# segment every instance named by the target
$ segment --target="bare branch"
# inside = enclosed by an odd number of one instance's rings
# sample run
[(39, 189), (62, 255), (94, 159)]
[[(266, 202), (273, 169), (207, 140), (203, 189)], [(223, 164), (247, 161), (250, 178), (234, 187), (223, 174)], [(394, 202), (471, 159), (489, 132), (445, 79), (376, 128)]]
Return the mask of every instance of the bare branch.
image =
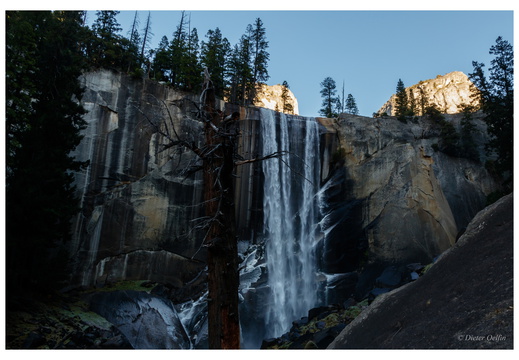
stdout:
[(234, 165), (237, 166), (258, 162), (274, 158), (280, 158), (289, 153), (286, 151), (279, 151), (268, 155), (252, 159), (248, 159), (236, 161), (235, 160)]
[(166, 109), (169, 119), (172, 125), (172, 128), (174, 133), (174, 137), (171, 136), (166, 122), (163, 122), (165, 127), (166, 131), (164, 131), (147, 116), (138, 106), (134, 105), (134, 106), (148, 122), (158, 133), (166, 138), (171, 141), (169, 144), (164, 145), (163, 151), (168, 148), (175, 146), (183, 146), (195, 153), (195, 154), (201, 158), (203, 158), (203, 154), (200, 149), (196, 146), (194, 142), (190, 143), (180, 138), (176, 130), (174, 125), (172, 116), (168, 108), (166, 103), (162, 100), (160, 100), (163, 104)]

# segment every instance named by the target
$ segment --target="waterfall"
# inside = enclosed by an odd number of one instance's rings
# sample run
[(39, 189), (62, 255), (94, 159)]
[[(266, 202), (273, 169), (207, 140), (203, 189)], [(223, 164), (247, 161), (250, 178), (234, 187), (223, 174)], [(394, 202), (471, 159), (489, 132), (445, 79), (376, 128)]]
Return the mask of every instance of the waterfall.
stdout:
[(264, 156), (281, 151), (285, 153), (282, 157), (263, 161), (262, 166), (264, 177), (264, 195), (263, 199), (264, 229), (268, 283), (270, 290), (270, 297), (265, 316), (267, 336), (278, 337), (289, 330), (292, 322), (306, 315), (308, 310), (317, 305), (317, 283), (316, 279), (317, 265), (315, 250), (318, 211), (319, 165), (319, 130), (317, 122), (312, 118), (296, 117), (279, 114), (262, 108), (261, 121), (262, 152)]

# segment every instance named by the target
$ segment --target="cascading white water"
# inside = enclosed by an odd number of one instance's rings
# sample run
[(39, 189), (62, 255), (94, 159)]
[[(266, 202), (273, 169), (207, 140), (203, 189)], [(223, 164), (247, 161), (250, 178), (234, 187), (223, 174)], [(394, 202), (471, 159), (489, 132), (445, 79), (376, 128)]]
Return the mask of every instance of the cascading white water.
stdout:
[(264, 215), (264, 229), (266, 241), (266, 259), (268, 275), (268, 283), (271, 293), (271, 297), (265, 320), (268, 337), (277, 337), (289, 330), (292, 322), (306, 315), (309, 309), (317, 305), (317, 292), (315, 247), (318, 210), (317, 195), (319, 180), (319, 131), (317, 122), (313, 118), (290, 117), (280, 113), (278, 122), (274, 112), (262, 108), (261, 125), (261, 133), (264, 156), (282, 151), (287, 153), (281, 157), (263, 161), (264, 185), (263, 209)]

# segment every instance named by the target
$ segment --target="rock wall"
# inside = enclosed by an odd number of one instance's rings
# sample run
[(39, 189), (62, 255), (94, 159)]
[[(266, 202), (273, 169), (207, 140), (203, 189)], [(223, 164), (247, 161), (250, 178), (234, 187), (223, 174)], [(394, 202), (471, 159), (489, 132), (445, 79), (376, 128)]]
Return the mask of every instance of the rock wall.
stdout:
[[(424, 118), (412, 123), (405, 124), (394, 118), (370, 118), (344, 114), (337, 120), (324, 119), (320, 120), (331, 130), (335, 129), (338, 141), (332, 155), (333, 171), (323, 187), (328, 203), (327, 214), (324, 222), (326, 235), (323, 247), (323, 269), (329, 273), (342, 273), (355, 270), (362, 261), (385, 263), (404, 263), (418, 262), (427, 263), (454, 244), (458, 233), (463, 230), (474, 215), (485, 206), (487, 195), (498, 187), (481, 164), (462, 158), (452, 157), (434, 150), (434, 144), (438, 142), (439, 133), (433, 122)], [(479, 118), (475, 122), (479, 132), (475, 134), (481, 157), (484, 161), (485, 124)], [(461, 116), (445, 116), (459, 131)]]
[[(72, 285), (97, 286), (120, 280), (147, 280), (165, 283), (179, 290), (204, 271), (205, 250), (202, 246), (203, 234), (193, 229), (197, 218), (203, 217), (202, 174), (186, 175), (185, 170), (196, 164), (196, 160), (186, 149), (171, 147), (159, 131), (172, 131), (172, 124), (188, 141), (201, 142), (201, 124), (196, 119), (196, 98), (148, 80), (136, 80), (125, 75), (108, 71), (96, 71), (82, 77), (86, 90), (82, 103), (89, 112), (84, 116), (88, 124), (83, 141), (74, 153), (80, 161), (90, 160), (90, 166), (83, 172), (76, 174), (76, 184), (82, 207), (73, 226), (74, 237), (69, 250), (73, 260)], [(458, 233), (485, 204), (485, 197), (497, 188), (481, 164), (435, 152), (432, 147), (438, 140), (439, 133), (433, 124), (425, 120), (404, 124), (393, 118), (370, 118), (343, 114), (339, 119), (318, 119), (321, 124), (321, 189), (323, 219), (321, 223), (324, 234), (318, 250), (322, 254), (320, 268), (327, 274), (353, 272), (366, 261), (387, 262), (428, 262), (454, 243)], [(236, 207), (238, 235), (245, 245), (257, 242), (257, 234), (262, 232), (262, 167), (257, 163), (238, 167), (236, 178)], [(221, 109), (226, 113), (240, 111), (240, 132), (238, 152), (247, 159), (262, 154), (258, 134), (261, 117), (258, 108), (238, 108), (220, 103)], [(484, 122), (478, 120), (480, 151), (485, 140)], [(460, 116), (448, 117), (459, 129)]]
[[(81, 200), (81, 211), (77, 217), (73, 228), (74, 236), (69, 250), (73, 259), (72, 283), (86, 286), (101, 285), (121, 280), (147, 279), (168, 284), (179, 289), (205, 269), (205, 250), (202, 246), (203, 233), (196, 230), (197, 219), (203, 216), (202, 174), (188, 175), (185, 171), (196, 165), (196, 158), (187, 150), (176, 146), (168, 147), (168, 141), (161, 133), (173, 132), (174, 127), (183, 139), (201, 144), (202, 124), (196, 120), (198, 98), (151, 81), (132, 78), (123, 74), (102, 70), (85, 74), (81, 80), (86, 89), (82, 102), (88, 112), (85, 116), (88, 125), (82, 141), (73, 154), (81, 161), (90, 160), (90, 165), (85, 171), (76, 174), (77, 193)], [(262, 221), (261, 165), (256, 163), (238, 166), (236, 176), (236, 206), (238, 235), (241, 240), (250, 241), (260, 229)], [(255, 158), (262, 152), (257, 138), (260, 113), (258, 108), (238, 108), (220, 102), (220, 107), (226, 114), (239, 111), (241, 136), (238, 141), (238, 153), (245, 158)]]
[[(477, 101), (471, 98), (471, 96), (474, 85), (464, 73), (456, 71), (442, 76), (438, 75), (435, 79), (421, 81), (417, 84), (406, 88), (406, 92), (408, 97), (409, 103), (413, 98), (415, 105), (415, 111), (416, 115), (423, 115), (422, 104), (426, 107), (428, 105), (435, 105), (442, 113), (449, 114), (455, 114), (461, 111), (460, 107), (462, 104), (473, 105), (477, 105)], [(394, 117), (396, 113), (396, 94), (393, 94), (390, 98), (379, 110), (378, 114), (386, 114)]]
[(199, 251), (200, 242), (196, 234), (190, 231), (190, 221), (200, 216), (202, 210), (197, 206), (202, 200), (201, 175), (185, 176), (181, 171), (190, 166), (194, 160), (193, 156), (181, 149), (163, 147), (168, 142), (158, 133), (156, 128), (165, 119), (173, 125), (192, 141), (199, 141), (200, 124), (186, 116), (196, 110), (189, 100), (183, 100), (185, 95), (151, 81), (135, 80), (125, 75), (108, 71), (99, 71), (85, 74), (82, 80), (86, 90), (82, 103), (89, 112), (84, 116), (88, 126), (83, 140), (74, 153), (79, 160), (90, 160), (90, 166), (82, 173), (76, 174), (76, 184), (82, 208), (74, 227), (74, 237), (70, 250), (74, 261), (73, 282), (88, 286), (123, 279), (136, 279), (165, 280), (179, 286), (195, 277), (204, 267)]

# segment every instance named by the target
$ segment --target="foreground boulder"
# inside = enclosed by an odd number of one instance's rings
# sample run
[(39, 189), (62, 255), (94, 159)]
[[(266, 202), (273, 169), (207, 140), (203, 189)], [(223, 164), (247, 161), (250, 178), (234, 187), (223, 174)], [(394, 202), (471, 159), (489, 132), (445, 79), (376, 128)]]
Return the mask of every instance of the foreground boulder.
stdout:
[(414, 282), (379, 297), (369, 307), (341, 332), (339, 336), (329, 345), (328, 349), (400, 349), (407, 348), (430, 349), (436, 348), (443, 349), (513, 348), (513, 195), (511, 194), (478, 213), (456, 245), (445, 253), (441, 257), (424, 276)]
[(169, 300), (140, 291), (127, 290), (107, 292), (100, 292), (91, 297), (90, 303), (91, 309), (105, 318), (113, 324), (126, 336), (133, 348), (140, 349), (187, 349), (191, 347), (188, 337), (173, 305)]

